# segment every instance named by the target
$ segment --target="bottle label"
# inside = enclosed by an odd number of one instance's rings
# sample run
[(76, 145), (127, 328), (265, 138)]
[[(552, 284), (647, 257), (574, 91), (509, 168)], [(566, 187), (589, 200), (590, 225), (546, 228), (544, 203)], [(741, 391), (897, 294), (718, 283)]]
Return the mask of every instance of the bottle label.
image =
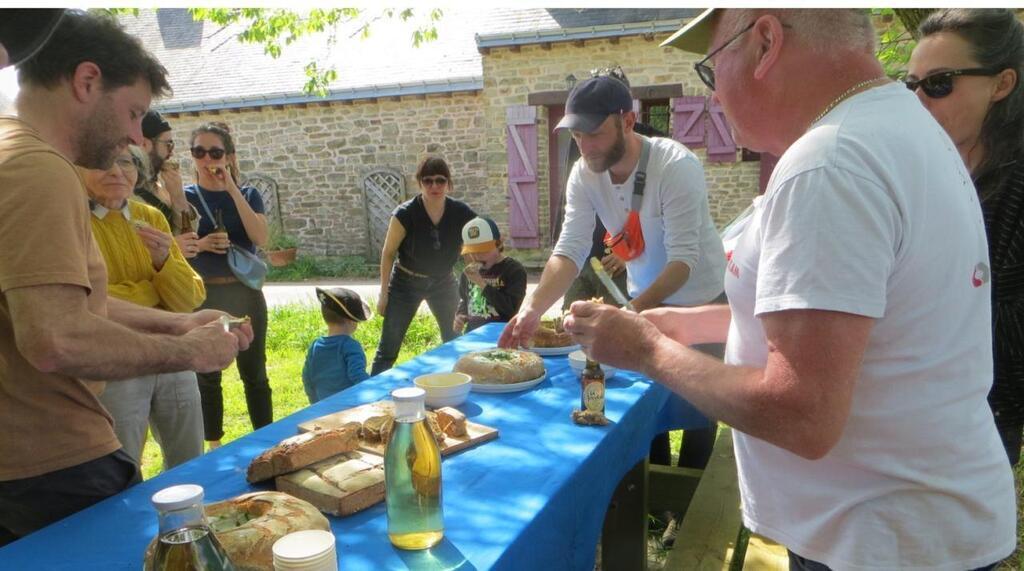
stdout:
[(601, 380), (592, 380), (584, 379), (583, 392), (583, 406), (585, 410), (603, 412), (605, 407), (605, 383)]

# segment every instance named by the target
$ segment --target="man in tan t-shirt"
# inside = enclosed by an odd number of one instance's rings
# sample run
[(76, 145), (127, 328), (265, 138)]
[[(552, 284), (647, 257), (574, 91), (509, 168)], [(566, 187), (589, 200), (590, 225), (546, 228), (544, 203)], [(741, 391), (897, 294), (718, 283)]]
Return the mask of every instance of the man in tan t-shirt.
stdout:
[(218, 321), (222, 312), (174, 314), (106, 298), (106, 269), (91, 233), (86, 192), (73, 164), (106, 170), (127, 144), (141, 141), (141, 120), (154, 96), (168, 91), (165, 69), (110, 18), (68, 11), (43, 50), (19, 66), (18, 117), (0, 117), (0, 319), (0, 546), (123, 490), (138, 479), (138, 470), (113, 434), (111, 418), (96, 398), (105, 383), (85, 379), (119, 380), (142, 375), (186, 370), (213, 371), (225, 368), (252, 339), (248, 326), (229, 333)]

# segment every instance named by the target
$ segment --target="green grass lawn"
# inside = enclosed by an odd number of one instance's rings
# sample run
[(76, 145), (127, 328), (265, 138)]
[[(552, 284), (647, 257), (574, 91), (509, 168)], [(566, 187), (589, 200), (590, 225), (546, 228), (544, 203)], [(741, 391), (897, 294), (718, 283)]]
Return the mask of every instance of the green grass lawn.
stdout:
[[(307, 348), (316, 337), (326, 333), (318, 307), (295, 304), (270, 309), (267, 345), (267, 368), (273, 395), (274, 418), (282, 418), (308, 405), (308, 400), (302, 387), (301, 374)], [(222, 383), (224, 395), (224, 444), (253, 431), (248, 416), (243, 388), (236, 367), (232, 366), (224, 371)], [(441, 340), (435, 321), (430, 313), (420, 313), (415, 318), (405, 338), (397, 363), (403, 362), (439, 345)], [(366, 350), (368, 363), (372, 361), (380, 335), (383, 318), (376, 314), (372, 319), (360, 325), (354, 336)], [(159, 446), (150, 439), (144, 448), (142, 472), (147, 480), (161, 472), (162, 456)]]
[[(267, 345), (268, 374), (272, 388), (275, 418), (282, 418), (308, 405), (308, 401), (302, 387), (301, 372), (307, 348), (316, 337), (326, 332), (317, 306), (287, 305), (270, 309)], [(233, 365), (223, 374), (225, 444), (251, 431), (242, 386), (236, 369)], [(426, 312), (416, 316), (404, 341), (397, 363), (401, 363), (439, 345), (440, 336), (432, 316)], [(1000, 571), (1024, 571), (1024, 474), (1024, 461), (1015, 470), (1016, 479), (1019, 539), (1017, 552), (1000, 567)], [(355, 336), (367, 352), (368, 362), (372, 360), (381, 331), (382, 317), (376, 314), (371, 320), (360, 325)], [(158, 445), (148, 441), (143, 458), (143, 473), (146, 480), (161, 472), (162, 456)], [(681, 431), (671, 433), (672, 450), (677, 452)]]

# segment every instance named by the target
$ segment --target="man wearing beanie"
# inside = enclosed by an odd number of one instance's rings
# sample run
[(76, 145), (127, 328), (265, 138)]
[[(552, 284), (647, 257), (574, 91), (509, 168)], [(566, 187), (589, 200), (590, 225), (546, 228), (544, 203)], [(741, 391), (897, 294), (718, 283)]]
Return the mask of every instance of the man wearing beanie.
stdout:
[[(143, 118), (142, 125), (143, 140), (141, 145), (148, 155), (151, 168), (149, 180), (144, 181), (140, 180), (135, 192), (138, 197), (148, 204), (160, 210), (167, 220), (185, 258), (191, 258), (198, 254), (198, 235), (191, 230), (197, 226), (197, 214), (187, 201), (177, 163), (172, 157), (175, 145), (170, 124), (156, 110), (149, 110)], [(183, 215), (188, 219), (188, 227), (184, 228)]]

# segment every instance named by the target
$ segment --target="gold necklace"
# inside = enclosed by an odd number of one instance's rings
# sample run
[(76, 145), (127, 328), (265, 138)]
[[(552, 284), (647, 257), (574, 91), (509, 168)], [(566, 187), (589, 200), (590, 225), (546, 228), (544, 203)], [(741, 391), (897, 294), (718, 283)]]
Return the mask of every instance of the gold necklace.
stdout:
[(882, 76), (866, 80), (856, 84), (845, 91), (830, 103), (812, 120), (811, 125), (815, 124), (838, 105), (848, 98), (871, 84), (887, 80), (889, 78), (885, 76)]

